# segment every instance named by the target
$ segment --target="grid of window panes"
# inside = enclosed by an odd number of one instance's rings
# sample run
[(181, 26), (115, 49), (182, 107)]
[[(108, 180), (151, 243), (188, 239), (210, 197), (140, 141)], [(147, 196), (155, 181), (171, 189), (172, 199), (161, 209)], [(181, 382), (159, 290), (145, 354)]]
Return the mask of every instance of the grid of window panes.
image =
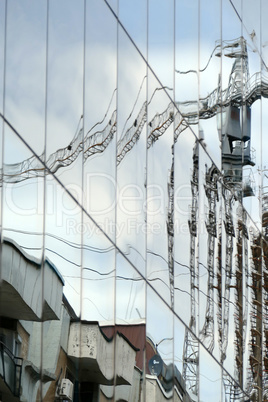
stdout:
[[(268, 30), (265, 18), (268, 8), (265, 1), (233, 0), (89, 0), (59, 0), (55, 1), (7, 0), (0, 3), (0, 39), (1, 185), (1, 239), (11, 238), (33, 256), (41, 260), (50, 259), (65, 279), (64, 293), (75, 311), (83, 320), (129, 325), (139, 321), (145, 323), (146, 335), (155, 346), (164, 363), (178, 369), (191, 401), (220, 401), (265, 400), (268, 389), (266, 368), (267, 342), (267, 291), (266, 243), (267, 237), (267, 147), (266, 141), (267, 50)], [(175, 402), (176, 377), (174, 373), (172, 395)], [(140, 398), (147, 401), (145, 386)], [(149, 365), (144, 354), (143, 371)]]

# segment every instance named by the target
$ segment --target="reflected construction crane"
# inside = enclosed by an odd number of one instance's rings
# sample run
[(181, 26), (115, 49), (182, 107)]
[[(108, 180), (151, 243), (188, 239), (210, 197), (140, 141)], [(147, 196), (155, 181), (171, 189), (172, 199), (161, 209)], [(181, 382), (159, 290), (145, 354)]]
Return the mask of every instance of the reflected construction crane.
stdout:
[[(227, 88), (222, 90), (221, 76), (219, 77), (218, 86), (209, 94), (203, 98), (199, 98), (199, 101), (191, 101), (177, 102), (177, 106), (185, 119), (190, 124), (197, 124), (200, 119), (207, 119), (219, 114), (231, 105), (238, 107), (245, 105), (250, 107), (254, 102), (262, 97), (268, 98), (268, 77), (264, 75), (262, 70), (249, 77), (247, 45), (243, 36), (232, 41), (224, 41), (217, 44), (213, 52), (218, 51), (215, 55), (220, 57), (223, 56), (234, 59), (234, 61)], [(189, 73), (194, 71), (190, 70)]]
[[(207, 118), (217, 113), (217, 108), (223, 111), (218, 129), (222, 148), (222, 164), (223, 172), (222, 195), (224, 215), (225, 237), (225, 263), (224, 282), (223, 284), (222, 259), (222, 239), (221, 226), (218, 247), (218, 260), (216, 289), (218, 290), (218, 311), (219, 339), (221, 355), (221, 364), (225, 360), (229, 337), (230, 305), (230, 290), (233, 286), (236, 290), (236, 313), (235, 318), (236, 350), (235, 363), (236, 361), (235, 379), (236, 383), (232, 383), (227, 375), (223, 375), (226, 399), (231, 400), (237, 400), (241, 393), (239, 385), (243, 388), (243, 347), (244, 331), (242, 289), (243, 284), (242, 271), (242, 248), (241, 243), (246, 233), (241, 221), (238, 230), (237, 257), (237, 265), (235, 273), (235, 284), (232, 283), (233, 273), (233, 241), (235, 234), (232, 212), (234, 200), (247, 195), (252, 195), (252, 188), (248, 188), (244, 191), (242, 183), (242, 170), (245, 165), (255, 165), (251, 158), (250, 147), (250, 104), (253, 98), (253, 93), (248, 91), (249, 75), (246, 43), (244, 39), (240, 37), (239, 41), (226, 44), (223, 48), (225, 55), (235, 59), (229, 79), (228, 89), (222, 92), (219, 87), (204, 100), (200, 100), (196, 107), (200, 110), (198, 115), (194, 114), (188, 104), (184, 103), (182, 111), (184, 118), (187, 116), (189, 122), (193, 124), (198, 122), (198, 117)], [(217, 174), (214, 179), (211, 170), (206, 172), (206, 180), (205, 191), (209, 204), (208, 219), (206, 225), (208, 233), (208, 257), (207, 266), (208, 272), (207, 295), (207, 302), (205, 322), (200, 331), (200, 338), (209, 351), (213, 351), (214, 343), (214, 299), (213, 295), (214, 287), (214, 256), (216, 229)], [(189, 337), (190, 331), (186, 328), (185, 335), (183, 370), (184, 379), (194, 394), (198, 397), (198, 366), (199, 356), (198, 345), (193, 349), (192, 343)], [(190, 251), (190, 267), (194, 265), (191, 262), (195, 253), (194, 244), (194, 235), (190, 227), (191, 240)], [(196, 270), (195, 275), (191, 275), (191, 290), (195, 287)], [(196, 321), (196, 317), (191, 317), (189, 328)], [(256, 90), (256, 100), (259, 95), (259, 88), (257, 85)], [(197, 207), (195, 212), (191, 211), (191, 216), (197, 212)], [(192, 196), (192, 206), (195, 200)]]
[[(4, 164), (4, 168), (1, 179), (6, 183), (17, 183), (29, 179), (42, 177), (46, 174), (55, 174), (59, 169), (70, 166), (82, 153), (84, 162), (90, 157), (98, 153), (103, 153), (113, 138), (116, 131), (116, 111), (114, 111), (108, 123), (102, 131), (95, 131), (92, 135), (91, 129), (83, 139), (83, 128), (81, 126), (83, 115), (80, 119), (77, 132), (71, 142), (65, 148), (59, 149), (48, 157), (45, 162), (44, 153), (38, 158), (34, 155), (27, 159), (19, 163), (13, 164)], [(2, 116), (5, 122), (7, 120)]]
[[(92, 156), (98, 154), (103, 153), (111, 142), (115, 135), (117, 128), (116, 118), (117, 114), (115, 109), (111, 115), (110, 119), (106, 126), (101, 130), (97, 130), (92, 134), (93, 127), (84, 137), (82, 126), (78, 131), (71, 142), (64, 148), (62, 148), (51, 154), (45, 162), (43, 153), (38, 159), (34, 155), (27, 159), (19, 163), (13, 164), (4, 164), (4, 170), (1, 174), (1, 186), (3, 181), (6, 183), (17, 183), (28, 179), (42, 177), (46, 174), (56, 173), (59, 169), (70, 166), (76, 160), (80, 154), (82, 154), (84, 163)], [(132, 125), (121, 139), (117, 142), (117, 165), (119, 165), (123, 159), (134, 146), (138, 140), (147, 120), (147, 102), (145, 102), (142, 107), (137, 117)], [(148, 123), (148, 129), (147, 148), (150, 148), (165, 132), (175, 119), (174, 114), (174, 104), (170, 103), (162, 113), (156, 114), (152, 120)], [(182, 115), (177, 110), (176, 115), (176, 121), (182, 121)], [(0, 114), (4, 122), (8, 123), (4, 116)], [(178, 136), (181, 130), (176, 130)], [(82, 116), (80, 120), (80, 126), (83, 118)], [(182, 127), (182, 129), (186, 128), (186, 124)]]
[[(234, 107), (239, 108), (245, 104), (246, 114), (243, 110), (243, 116), (248, 116), (251, 104), (262, 96), (268, 97), (268, 80), (258, 73), (249, 78), (247, 60), (246, 42), (243, 37), (231, 42), (224, 42), (222, 50), (224, 55), (235, 58), (235, 60), (227, 89), (221, 91), (220, 82), (216, 89), (205, 98), (200, 98), (199, 102), (194, 101), (176, 102), (175, 106), (171, 101), (164, 111), (156, 114), (151, 121), (147, 123), (147, 111), (149, 102), (144, 102), (137, 116), (131, 126), (117, 144), (117, 164), (120, 164), (123, 159), (131, 150), (139, 140), (143, 127), (148, 123), (147, 149), (149, 148), (163, 135), (174, 120), (178, 119), (183, 121), (182, 129), (192, 124), (197, 124), (200, 119), (210, 118), (222, 112), (229, 114), (230, 108)], [(14, 183), (36, 177), (41, 177), (45, 174), (55, 173), (61, 168), (71, 165), (77, 158), (80, 153), (84, 152), (83, 158), (84, 162), (91, 156), (104, 152), (114, 137), (117, 129), (116, 120), (116, 111), (113, 110), (108, 123), (104, 129), (92, 133), (93, 127), (84, 137), (82, 127), (70, 143), (64, 148), (58, 150), (51, 154), (45, 162), (44, 155), (40, 155), (40, 159), (47, 165), (48, 169), (33, 156), (26, 160), (16, 164), (5, 164), (1, 179), (8, 183)], [(250, 160), (250, 141), (248, 141), (246, 155)], [(224, 153), (228, 147), (228, 143), (223, 141)], [(4, 116), (0, 114), (2, 119), (7, 122)], [(239, 152), (235, 146), (234, 153)], [(177, 130), (177, 137), (181, 130)], [(218, 44), (217, 49), (222, 48)]]

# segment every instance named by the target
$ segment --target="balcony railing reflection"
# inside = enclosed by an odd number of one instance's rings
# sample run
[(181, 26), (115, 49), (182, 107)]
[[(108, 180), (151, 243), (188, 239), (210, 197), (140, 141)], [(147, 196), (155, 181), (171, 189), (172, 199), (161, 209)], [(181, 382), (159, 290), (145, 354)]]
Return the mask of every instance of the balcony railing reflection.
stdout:
[(0, 375), (3, 379), (6, 385), (7, 385), (14, 396), (19, 396), (20, 394), (21, 376), (23, 359), (18, 357), (14, 356), (12, 352), (8, 349), (4, 343), (0, 341)]

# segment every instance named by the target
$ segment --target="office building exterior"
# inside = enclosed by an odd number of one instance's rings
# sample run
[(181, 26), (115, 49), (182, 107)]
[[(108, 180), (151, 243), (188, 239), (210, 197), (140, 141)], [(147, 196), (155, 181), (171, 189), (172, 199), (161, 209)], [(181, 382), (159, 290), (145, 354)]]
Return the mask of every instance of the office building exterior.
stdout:
[(0, 3), (0, 45), (1, 209), (0, 328), (0, 394), (3, 401), (48, 401), (61, 400), (88, 401), (268, 401), (268, 259), (267, 123), (268, 63), (266, 18), (268, 6), (264, 1), (234, 0), (76, 0), (7, 0)]

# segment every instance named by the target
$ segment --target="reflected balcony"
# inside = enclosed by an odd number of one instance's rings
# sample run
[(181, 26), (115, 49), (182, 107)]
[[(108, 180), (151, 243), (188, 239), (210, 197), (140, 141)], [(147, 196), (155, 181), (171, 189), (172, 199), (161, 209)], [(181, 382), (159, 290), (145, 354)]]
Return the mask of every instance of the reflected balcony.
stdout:
[(9, 401), (11, 402), (15, 401), (19, 401), (20, 392), (21, 384), (21, 379), (22, 365), (23, 359), (15, 356), (12, 353), (6, 346), (3, 342), (0, 342), (0, 394), (2, 394), (3, 400)]
[[(16, 244), (13, 240), (3, 239), (2, 246), (2, 263), (0, 291), (0, 316), (23, 320), (28, 320), (37, 321), (59, 319), (60, 315), (62, 295), (64, 282), (54, 265), (47, 260), (42, 265), (42, 262), (33, 257), (28, 256), (21, 247)], [(43, 297), (44, 302), (42, 302), (42, 292), (44, 292)]]
[(84, 321), (80, 322), (75, 322), (71, 323), (70, 328), (68, 346), (68, 356), (78, 369), (78, 382), (91, 382), (104, 385), (132, 385), (134, 368), (136, 364), (136, 355), (137, 349), (129, 342), (125, 336), (117, 332), (112, 338), (106, 337), (96, 322), (89, 322)]

